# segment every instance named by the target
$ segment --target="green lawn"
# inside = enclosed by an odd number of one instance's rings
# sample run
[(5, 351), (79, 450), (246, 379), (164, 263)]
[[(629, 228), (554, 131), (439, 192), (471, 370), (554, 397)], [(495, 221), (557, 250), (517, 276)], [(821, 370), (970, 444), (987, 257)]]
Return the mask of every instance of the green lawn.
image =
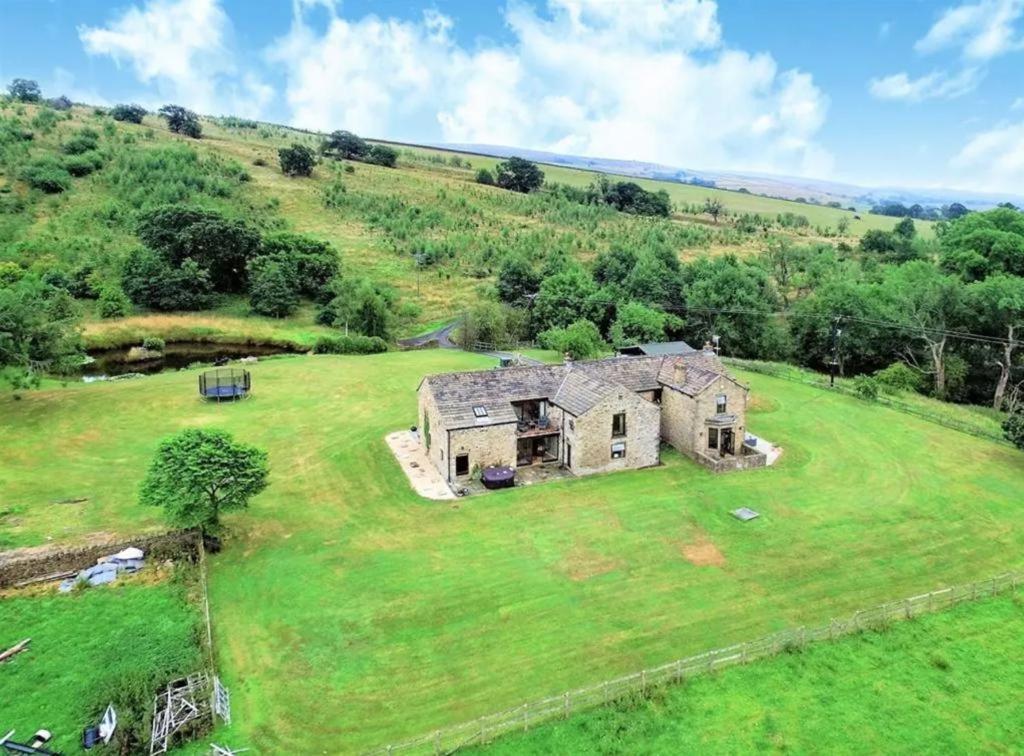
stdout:
[(644, 754), (726, 754), (768, 752), (878, 754), (1016, 753), (1024, 739), (1024, 665), (1008, 663), (1019, 655), (1024, 622), (1024, 603), (1019, 595), (963, 605), (952, 611), (900, 623), (886, 632), (872, 632), (697, 679), (685, 685), (658, 690), (649, 699), (624, 702), (542, 727), (528, 734), (508, 737), (483, 750), (491, 754), (615, 753)]
[[(742, 375), (754, 388), (749, 428), (782, 445), (786, 452), (775, 468), (716, 477), (674, 453), (657, 469), (562, 481), (455, 502), (432, 502), (416, 498), (382, 440), (386, 432), (415, 423), (415, 388), (425, 373), (492, 365), (491, 360), (445, 349), (358, 357), (290, 357), (253, 365), (254, 398), (238, 404), (206, 405), (196, 398), (194, 370), (135, 381), (53, 389), (0, 399), (0, 486), (15, 509), (0, 524), (19, 546), (99, 530), (123, 532), (160, 526), (159, 514), (135, 505), (136, 489), (160, 437), (190, 426), (221, 427), (270, 451), (271, 485), (249, 512), (228, 518), (235, 536), (212, 562), (211, 586), (215, 639), (234, 704), (233, 742), (269, 753), (283, 750), (354, 752), (678, 657), (952, 583), (966, 582), (1021, 565), (1024, 454), (865, 402), (758, 374)], [(741, 525), (727, 511), (745, 504), (762, 512), (762, 519)], [(54, 505), (53, 500), (88, 495), (82, 505)]]
[(33, 639), (28, 649), (0, 666), (0, 730), (16, 729), (16, 738), (25, 743), (37, 729), (49, 729), (55, 737), (48, 748), (65, 753), (79, 753), (83, 727), (97, 722), (109, 702), (118, 710), (121, 737), (138, 726), (143, 733), (141, 714), (151, 706), (156, 687), (178, 676), (196, 671), (203, 665), (198, 641), (199, 614), (185, 599), (185, 587), (177, 582), (145, 585), (123, 582), (68, 595), (0, 597), (0, 651), (27, 637)]

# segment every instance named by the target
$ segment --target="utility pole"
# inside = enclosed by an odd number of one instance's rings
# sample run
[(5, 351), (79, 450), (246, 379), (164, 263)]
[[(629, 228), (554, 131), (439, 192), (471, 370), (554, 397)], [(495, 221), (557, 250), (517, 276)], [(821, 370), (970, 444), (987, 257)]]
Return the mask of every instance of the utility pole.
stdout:
[(841, 316), (836, 316), (833, 320), (830, 333), (831, 343), (831, 359), (829, 364), (830, 372), (830, 388), (834, 388), (835, 376), (836, 371), (839, 365), (839, 344), (842, 333), (841, 322)]

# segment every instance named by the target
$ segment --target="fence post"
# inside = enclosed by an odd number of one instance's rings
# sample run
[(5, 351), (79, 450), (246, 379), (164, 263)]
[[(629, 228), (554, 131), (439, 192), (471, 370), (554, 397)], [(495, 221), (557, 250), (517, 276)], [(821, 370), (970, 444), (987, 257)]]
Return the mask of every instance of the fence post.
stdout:
[(568, 691), (564, 695), (564, 702), (563, 700), (564, 708), (564, 717), (567, 718), (569, 717), (570, 709), (570, 695)]
[(683, 680), (683, 674), (682, 659), (676, 661), (676, 682), (680, 684)]
[(434, 751), (437, 756), (441, 755), (440, 740), (441, 733), (438, 729), (436, 732), (435, 730), (434, 747)]
[(641, 695), (645, 694), (646, 682), (646, 669), (641, 670), (640, 681), (640, 687)]
[(905, 615), (906, 619), (910, 619), (912, 616), (912, 612), (911, 603), (910, 599), (905, 599)]
[(528, 720), (527, 716), (528, 707), (528, 703), (524, 703), (523, 708), (523, 730), (525, 733), (528, 729)]

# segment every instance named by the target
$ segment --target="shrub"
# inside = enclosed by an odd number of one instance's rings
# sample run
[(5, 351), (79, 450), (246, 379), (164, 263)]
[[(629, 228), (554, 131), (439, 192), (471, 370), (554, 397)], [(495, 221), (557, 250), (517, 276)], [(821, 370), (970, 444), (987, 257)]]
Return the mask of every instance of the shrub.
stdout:
[(110, 112), (111, 117), (117, 121), (141, 124), (147, 112), (142, 106), (135, 104), (117, 104)]
[(357, 335), (340, 335), (338, 336), (322, 336), (317, 339), (314, 348), (315, 354), (368, 354), (379, 353), (387, 351), (387, 344), (382, 338)]
[(32, 187), (50, 194), (61, 193), (71, 187), (71, 174), (52, 157), (38, 158), (24, 167), (21, 173), (21, 178)]
[(192, 111), (177, 105), (166, 105), (159, 110), (159, 114), (167, 120), (169, 131), (196, 139), (201, 138), (202, 128), (197, 115)]
[(97, 312), (101, 318), (106, 319), (120, 318), (128, 315), (131, 310), (131, 303), (128, 297), (123, 290), (118, 286), (108, 286), (102, 290), (97, 302)]
[(155, 253), (146, 249), (138, 249), (131, 253), (125, 262), (122, 275), (125, 292), (137, 304), (163, 311), (182, 310), (191, 311), (204, 309), (210, 305), (213, 288), (208, 273), (190, 259), (186, 259), (177, 267), (171, 265)]
[(872, 401), (876, 400), (879, 395), (879, 383), (877, 379), (873, 377), (865, 375), (860, 375), (853, 379), (852, 386), (854, 393), (859, 397), (865, 400)]
[(565, 328), (555, 328), (549, 329), (539, 334), (538, 339), (541, 346), (568, 355), (574, 359), (585, 359), (598, 356), (607, 348), (596, 325), (588, 320), (578, 320)]
[(395, 167), (397, 162), (398, 154), (397, 150), (387, 145), (374, 145), (369, 150), (364, 161), (386, 167)]
[(291, 176), (311, 176), (315, 162), (315, 153), (308, 147), (294, 142), (290, 147), (281, 148), (278, 152), (281, 167), (284, 174)]
[(92, 151), (81, 154), (70, 155), (64, 159), (63, 164), (68, 173), (75, 177), (80, 177), (85, 176), (102, 167), (103, 163), (103, 157), (98, 151)]
[(257, 158), (253, 160), (253, 165), (260, 167), (266, 167), (268, 164), (265, 159), (261, 157), (257, 157)]
[(478, 183), (486, 185), (495, 185), (495, 179), (493, 173), (489, 170), (485, 168), (482, 168), (477, 171), (475, 180)]
[(165, 340), (158, 337), (147, 337), (143, 339), (142, 345), (143, 349), (155, 352), (163, 352), (166, 346)]
[(98, 141), (98, 134), (90, 129), (86, 129), (74, 135), (66, 141), (61, 144), (61, 151), (68, 155), (79, 155), (96, 149)]
[(910, 392), (918, 391), (921, 386), (921, 375), (902, 362), (896, 362), (874, 374), (881, 390), (891, 393), (903, 391)]
[(1012, 443), (1019, 449), (1024, 450), (1024, 410), (1018, 408), (1006, 418), (1002, 424), (1002, 428), (1006, 439)]

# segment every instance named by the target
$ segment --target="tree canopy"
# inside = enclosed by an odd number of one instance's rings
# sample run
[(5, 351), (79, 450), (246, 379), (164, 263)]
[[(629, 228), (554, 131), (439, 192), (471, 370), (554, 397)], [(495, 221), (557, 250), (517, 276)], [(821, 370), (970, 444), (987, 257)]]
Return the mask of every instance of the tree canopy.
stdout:
[(291, 176), (311, 176), (316, 160), (314, 151), (307, 146), (297, 143), (292, 143), (291, 147), (283, 147), (278, 150), (280, 165), (284, 174)]
[(181, 106), (168, 104), (160, 108), (159, 114), (167, 120), (169, 131), (196, 139), (200, 138), (202, 134), (202, 128), (196, 113)]
[(169, 521), (175, 526), (200, 529), (205, 533), (215, 533), (220, 529), (220, 513), (246, 508), (251, 498), (261, 492), (267, 486), (268, 464), (266, 452), (255, 447), (237, 442), (225, 430), (188, 429), (162, 441), (140, 490), (140, 503), (163, 508)]
[(42, 97), (40, 86), (35, 80), (20, 78), (14, 78), (8, 86), (8, 93), (12, 99), (23, 102), (38, 102)]
[(502, 188), (523, 193), (528, 193), (541, 187), (544, 181), (544, 173), (536, 164), (531, 161), (518, 157), (511, 157), (505, 161), (498, 163), (495, 170), (495, 184)]

